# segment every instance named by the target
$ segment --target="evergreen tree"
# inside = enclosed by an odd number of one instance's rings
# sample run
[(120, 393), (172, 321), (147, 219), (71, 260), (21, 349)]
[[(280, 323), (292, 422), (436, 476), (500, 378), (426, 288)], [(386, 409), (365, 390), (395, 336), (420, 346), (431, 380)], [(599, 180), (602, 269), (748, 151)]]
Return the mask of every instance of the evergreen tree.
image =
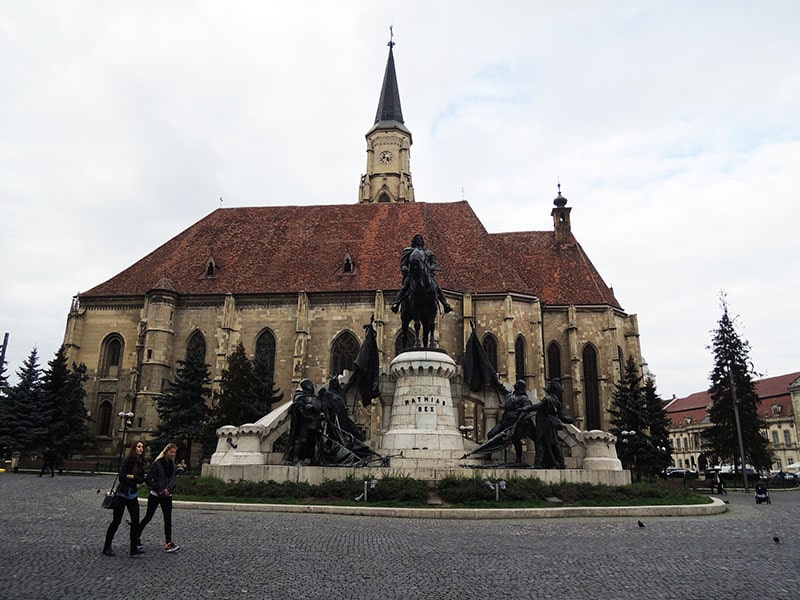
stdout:
[(646, 409), (641, 384), (642, 378), (639, 373), (635, 360), (630, 355), (625, 364), (620, 381), (616, 384), (612, 399), (612, 407), (607, 411), (611, 414), (610, 425), (610, 432), (617, 437), (616, 447), (618, 456), (624, 466), (631, 469), (636, 481), (640, 481), (642, 472), (639, 460), (647, 447), (646, 424)]
[(41, 379), (41, 370), (39, 366), (38, 350), (34, 348), (17, 373), (19, 380), (16, 385), (8, 389), (6, 407), (4, 416), (6, 421), (4, 429), (5, 439), (1, 442), (12, 452), (19, 452), (23, 454), (31, 454), (41, 449), (41, 444), (46, 438), (48, 430), (46, 408), (42, 402)]
[(243, 344), (239, 343), (233, 353), (228, 357), (227, 366), (222, 372), (219, 394), (215, 394), (215, 401), (204, 442), (204, 450), (207, 454), (213, 452), (216, 445), (216, 429), (226, 425), (241, 425), (255, 422), (270, 412), (272, 403), (281, 399), (282, 395), (273, 389), (271, 377), (265, 381), (257, 375), (258, 359), (252, 361), (247, 358)]
[(263, 416), (269, 413), (274, 405), (280, 402), (283, 398), (283, 394), (279, 389), (274, 386), (274, 371), (272, 363), (270, 363), (268, 357), (262, 355), (256, 354), (253, 360), (254, 394), (256, 405)]
[(214, 420), (219, 426), (228, 425), (238, 426), (247, 423), (255, 422), (266, 414), (257, 404), (258, 398), (254, 395), (255, 381), (252, 362), (247, 358), (243, 344), (240, 342), (232, 354), (228, 356), (226, 368), (222, 371), (220, 387), (220, 391), (217, 395), (216, 412)]
[(649, 435), (649, 442), (645, 462), (647, 474), (654, 477), (663, 472), (672, 462), (672, 448), (669, 437), (669, 427), (670, 421), (667, 415), (663, 401), (658, 394), (654, 380), (649, 377), (645, 379), (643, 391), (646, 418)]
[(66, 350), (62, 345), (57, 352), (53, 360), (48, 363), (48, 368), (44, 372), (42, 378), (43, 402), (50, 417), (49, 426), (48, 445), (55, 450), (60, 458), (66, 458), (88, 446), (91, 440), (87, 425), (87, 417), (84, 401), (85, 393), (83, 385), (88, 378), (86, 366), (73, 364), (71, 370), (67, 366)]
[(193, 441), (202, 439), (210, 417), (210, 410), (205, 401), (211, 397), (209, 365), (205, 363), (203, 354), (195, 349), (190, 349), (185, 360), (179, 362), (175, 380), (170, 382), (168, 391), (155, 401), (160, 421), (156, 434), (158, 444), (174, 441), (185, 446), (187, 451), (187, 462), (191, 457), (192, 445)]
[(712, 400), (709, 416), (712, 426), (703, 431), (704, 445), (722, 462), (731, 462), (739, 468), (740, 455), (733, 398), (734, 390), (739, 413), (745, 458), (756, 470), (769, 469), (772, 461), (768, 448), (768, 442), (761, 432), (767, 425), (758, 415), (759, 400), (756, 390), (753, 376), (757, 376), (749, 357), (750, 345), (738, 335), (734, 318), (729, 315), (724, 292), (720, 301), (723, 313), (713, 334), (711, 349), (714, 356), (714, 366), (710, 376), (709, 392)]

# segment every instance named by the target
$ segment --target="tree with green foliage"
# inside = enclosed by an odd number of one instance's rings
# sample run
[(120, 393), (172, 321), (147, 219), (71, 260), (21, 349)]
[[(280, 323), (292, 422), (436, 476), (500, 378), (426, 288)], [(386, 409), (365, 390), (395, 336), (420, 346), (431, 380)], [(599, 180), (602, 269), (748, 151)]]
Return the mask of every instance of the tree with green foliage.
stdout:
[(17, 373), (19, 380), (16, 385), (8, 388), (4, 414), (5, 420), (2, 443), (11, 452), (18, 452), (24, 455), (28, 455), (40, 451), (47, 438), (49, 413), (43, 403), (41, 385), (41, 370), (39, 365), (38, 350), (34, 348)]
[(630, 468), (637, 482), (641, 480), (641, 472), (639, 460), (646, 446), (645, 432), (646, 426), (646, 411), (641, 386), (642, 378), (633, 357), (629, 356), (625, 364), (620, 380), (615, 386), (612, 398), (612, 407), (607, 411), (611, 414), (610, 425), (610, 432), (617, 437), (616, 447), (618, 457), (626, 468)]
[(272, 403), (281, 399), (282, 395), (274, 391), (271, 377), (266, 381), (258, 375), (257, 370), (259, 366), (257, 358), (252, 361), (247, 357), (243, 344), (240, 342), (232, 354), (228, 356), (227, 366), (222, 372), (219, 392), (215, 394), (215, 401), (204, 442), (204, 450), (207, 454), (213, 451), (216, 446), (216, 430), (220, 427), (227, 425), (239, 426), (248, 423), (254, 423), (270, 412)]
[(643, 394), (649, 442), (647, 451), (648, 455), (645, 461), (647, 475), (654, 477), (663, 472), (672, 462), (672, 447), (669, 437), (669, 431), (670, 421), (663, 401), (657, 392), (655, 381), (650, 377), (646, 377), (644, 383)]
[(216, 409), (214, 419), (220, 426), (227, 425), (240, 425), (254, 422), (266, 414), (267, 407), (258, 406), (258, 398), (254, 395), (255, 381), (252, 363), (246, 354), (241, 341), (227, 359), (227, 366), (223, 370), (221, 376), (220, 391), (216, 396)]
[(274, 365), (267, 356), (256, 353), (253, 361), (254, 393), (256, 405), (263, 416), (271, 411), (273, 406), (278, 403), (283, 399), (283, 394), (274, 384)]
[(42, 399), (45, 410), (49, 415), (49, 426), (47, 445), (54, 450), (60, 459), (68, 458), (89, 446), (92, 440), (87, 424), (87, 415), (84, 403), (86, 394), (82, 384), (89, 379), (85, 364), (77, 365), (73, 362), (72, 369), (68, 368), (66, 350), (63, 345), (56, 353), (54, 359), (50, 361), (42, 376)]
[(610, 413), (611, 433), (617, 437), (616, 447), (618, 456), (624, 465), (631, 470), (636, 481), (641, 481), (642, 476), (652, 480), (671, 463), (671, 448), (668, 435), (668, 419), (662, 402), (657, 393), (654, 381), (650, 377), (643, 381), (634, 358), (630, 355), (625, 364), (621, 379), (615, 386)]
[(187, 463), (191, 458), (193, 441), (202, 439), (210, 417), (210, 409), (206, 402), (211, 396), (211, 382), (209, 365), (205, 363), (203, 354), (195, 349), (189, 349), (185, 360), (178, 361), (178, 367), (174, 381), (169, 383), (169, 390), (155, 401), (160, 422), (155, 434), (157, 444), (162, 445), (172, 441), (184, 446), (187, 452)]
[(736, 319), (729, 315), (726, 297), (722, 292), (720, 299), (722, 315), (713, 334), (711, 349), (714, 356), (714, 366), (709, 376), (710, 382), (709, 393), (712, 400), (709, 416), (712, 425), (702, 432), (704, 446), (714, 454), (719, 461), (735, 464), (737, 472), (740, 466), (740, 454), (734, 402), (738, 408), (745, 458), (756, 470), (769, 469), (772, 463), (767, 440), (761, 433), (766, 427), (764, 420), (759, 417), (758, 410), (760, 401), (755, 389), (754, 377), (758, 376), (749, 357), (750, 347), (749, 342), (741, 338), (736, 330)]

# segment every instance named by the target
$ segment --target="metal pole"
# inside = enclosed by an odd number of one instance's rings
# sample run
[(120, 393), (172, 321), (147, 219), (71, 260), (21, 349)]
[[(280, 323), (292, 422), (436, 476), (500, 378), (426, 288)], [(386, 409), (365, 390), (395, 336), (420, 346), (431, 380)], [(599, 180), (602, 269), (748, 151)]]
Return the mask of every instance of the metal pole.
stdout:
[(743, 477), (744, 489), (745, 493), (749, 492), (748, 480), (747, 476), (744, 446), (739, 411), (739, 402), (736, 393), (732, 364), (729, 367), (729, 376), (737, 433)]
[(2, 347), (2, 349), (0, 352), (0, 369), (5, 363), (5, 358), (7, 346), (8, 345), (9, 333), (5, 332)]

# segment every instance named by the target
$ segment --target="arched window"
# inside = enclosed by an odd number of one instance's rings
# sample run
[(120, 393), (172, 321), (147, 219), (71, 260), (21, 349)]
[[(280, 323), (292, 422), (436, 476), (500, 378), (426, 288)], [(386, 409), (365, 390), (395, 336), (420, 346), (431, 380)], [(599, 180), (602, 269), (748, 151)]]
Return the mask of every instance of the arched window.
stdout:
[(354, 362), (359, 350), (360, 344), (355, 335), (348, 331), (345, 331), (336, 338), (332, 346), (331, 355), (331, 367), (330, 376), (336, 376), (340, 375), (346, 370), (352, 371)]
[(601, 419), (599, 389), (599, 383), (597, 363), (597, 353), (593, 345), (587, 344), (583, 351), (583, 371), (586, 421), (586, 430), (601, 429)]
[(483, 339), (482, 344), (487, 356), (489, 363), (496, 372), (498, 371), (497, 352), (497, 341), (491, 334), (487, 334)]
[(617, 348), (620, 379), (621, 379), (624, 373), (625, 365), (624, 354), (622, 349), (619, 345)]
[(559, 345), (554, 341), (552, 341), (547, 348), (547, 376), (548, 380), (561, 379), (562, 375), (561, 364), (561, 353)]
[(515, 360), (516, 380), (524, 380), (526, 373), (525, 365), (526, 361), (525, 350), (525, 340), (523, 336), (519, 335), (516, 340), (515, 345)]
[(103, 356), (103, 365), (101, 371), (101, 377), (115, 378), (119, 377), (119, 372), (121, 365), (123, 349), (123, 342), (121, 337), (117, 334), (113, 334), (107, 337), (104, 343)]
[(110, 400), (102, 400), (98, 408), (97, 425), (97, 436), (112, 436), (112, 404)]
[(187, 347), (187, 358), (191, 355), (197, 355), (205, 363), (206, 351), (206, 343), (203, 335), (200, 331), (196, 331), (190, 338)]
[(274, 373), (276, 350), (276, 343), (274, 334), (269, 330), (264, 330), (257, 338), (255, 350), (254, 361), (255, 374), (260, 380), (274, 382)]

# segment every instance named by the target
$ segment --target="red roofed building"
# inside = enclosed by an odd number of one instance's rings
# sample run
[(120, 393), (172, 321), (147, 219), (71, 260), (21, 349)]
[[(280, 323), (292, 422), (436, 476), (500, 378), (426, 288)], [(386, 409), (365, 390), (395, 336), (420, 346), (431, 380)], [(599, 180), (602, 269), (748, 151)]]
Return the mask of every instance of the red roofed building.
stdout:
[[(438, 343), (460, 364), (472, 322), (503, 381), (522, 379), (541, 396), (549, 378), (562, 378), (566, 411), (585, 429), (606, 429), (613, 390), (623, 361), (630, 355), (642, 366), (637, 317), (625, 311), (570, 230), (571, 209), (559, 191), (551, 209), (553, 230), (489, 233), (467, 202), (417, 202), (410, 172), (411, 134), (403, 122), (391, 44), (375, 122), (367, 134), (367, 167), (358, 187), (357, 204), (232, 208), (216, 210), (115, 276), (76, 296), (64, 335), (70, 361), (84, 362), (89, 369), (87, 407), (94, 415), (101, 452), (116, 452), (116, 416), (119, 411), (134, 411), (133, 433), (146, 437), (158, 423), (154, 401), (164, 390), (191, 343), (203, 346), (217, 386), (229, 355), (241, 341), (250, 357), (259, 353), (272, 359), (275, 383), (287, 400), (302, 377), (320, 384), (349, 367), (364, 337), (363, 327), (374, 316), (382, 367), (386, 369), (397, 352), (401, 319), (389, 310), (402, 281), (398, 259), (414, 234), (421, 233), (443, 270), (436, 276), (454, 312), (438, 315)], [(460, 425), (473, 426), (478, 440), (496, 423), (501, 400), (493, 391), (472, 393), (460, 380), (460, 371), (453, 383), (453, 399), (458, 403)], [(355, 416), (371, 438), (380, 435), (380, 400)]]
[[(759, 415), (768, 425), (762, 433), (770, 442), (769, 448), (773, 456), (772, 469), (781, 469), (800, 460), (800, 372), (788, 374), (759, 380), (755, 382), (755, 388), (760, 400)], [(671, 401), (666, 408), (667, 415), (670, 420), (670, 438), (673, 448), (673, 466), (682, 468), (703, 470), (708, 466), (706, 457), (702, 450), (701, 430), (711, 425), (707, 414), (712, 402), (709, 391), (704, 391)]]

